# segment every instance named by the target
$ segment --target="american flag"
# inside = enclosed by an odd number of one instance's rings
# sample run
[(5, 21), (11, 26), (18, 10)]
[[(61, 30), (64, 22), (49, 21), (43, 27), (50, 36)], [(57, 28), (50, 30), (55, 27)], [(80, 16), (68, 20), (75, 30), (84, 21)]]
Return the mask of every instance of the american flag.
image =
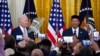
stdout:
[[(91, 4), (91, 0), (82, 0), (82, 4), (81, 5), (79, 17), (80, 17), (81, 25), (84, 25), (81, 27), (86, 27), (87, 31), (95, 31), (96, 29), (94, 20), (92, 10)], [(84, 20), (85, 20), (85, 21), (84, 22)], [(87, 23), (84, 23), (85, 22)]]
[(53, 45), (55, 45), (57, 41), (57, 39), (62, 37), (62, 33), (65, 28), (65, 25), (63, 19), (62, 11), (60, 5), (60, 0), (53, 0), (53, 4), (51, 10), (49, 21), (48, 25), (47, 34), (48, 39), (49, 38)]
[(8, 35), (11, 33), (12, 27), (11, 17), (10, 12), (8, 6), (8, 1), (6, 0), (0, 0), (0, 30), (4, 31), (3, 32), (3, 34)]

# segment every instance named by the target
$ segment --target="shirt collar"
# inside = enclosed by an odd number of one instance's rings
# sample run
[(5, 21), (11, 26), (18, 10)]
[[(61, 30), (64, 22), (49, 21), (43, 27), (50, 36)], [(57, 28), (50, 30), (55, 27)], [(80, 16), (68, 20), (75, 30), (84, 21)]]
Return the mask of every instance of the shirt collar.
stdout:
[(24, 27), (22, 27), (21, 25), (19, 26), (22, 32), (24, 31)]
[(72, 26), (72, 32), (74, 33), (76, 29), (76, 35), (78, 36), (79, 34), (79, 27), (75, 28), (77, 29), (73, 28)]
[(76, 29), (72, 27), (72, 31), (76, 31), (74, 30), (78, 31), (79, 29), (79, 27), (76, 28)]

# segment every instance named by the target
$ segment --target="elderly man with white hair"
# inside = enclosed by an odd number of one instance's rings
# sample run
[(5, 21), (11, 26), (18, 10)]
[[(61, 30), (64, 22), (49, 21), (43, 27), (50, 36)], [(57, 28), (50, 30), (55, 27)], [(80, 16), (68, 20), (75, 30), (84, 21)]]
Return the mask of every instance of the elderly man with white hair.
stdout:
[(19, 19), (19, 26), (17, 27), (13, 30), (12, 29), (11, 36), (12, 34), (15, 38), (16, 40), (16, 44), (17, 43), (21, 41), (24, 41), (22, 42), (27, 41), (33, 40), (28, 36), (28, 33), (27, 28), (29, 23), (27, 15), (23, 14), (25, 15), (20, 16)]

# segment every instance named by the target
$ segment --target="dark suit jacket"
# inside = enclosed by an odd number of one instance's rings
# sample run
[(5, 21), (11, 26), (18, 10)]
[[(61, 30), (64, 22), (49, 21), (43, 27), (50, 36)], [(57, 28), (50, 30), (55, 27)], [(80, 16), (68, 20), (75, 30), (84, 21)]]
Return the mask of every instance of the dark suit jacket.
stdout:
[[(80, 41), (84, 40), (89, 39), (89, 36), (87, 31), (81, 28), (79, 28), (79, 32), (78, 36), (79, 34), (78, 38)], [(66, 29), (65, 32), (64, 30), (62, 35), (65, 36), (73, 36), (73, 33), (72, 28), (68, 28), (70, 29)]]
[[(21, 27), (16, 27), (18, 28), (13, 29), (11, 33), (11, 35), (15, 37), (16, 40), (16, 44), (17, 43), (22, 40), (17, 40), (16, 37), (19, 35), (23, 37), (23, 34), (20, 28)], [(28, 33), (28, 36), (33, 39), (33, 33), (32, 35), (33, 31), (32, 33)]]

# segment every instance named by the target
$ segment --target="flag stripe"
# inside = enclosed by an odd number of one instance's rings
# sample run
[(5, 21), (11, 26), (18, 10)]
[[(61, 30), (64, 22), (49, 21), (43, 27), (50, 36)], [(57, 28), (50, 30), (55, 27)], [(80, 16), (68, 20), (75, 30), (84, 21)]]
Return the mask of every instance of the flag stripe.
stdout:
[(57, 41), (57, 39), (62, 37), (62, 33), (65, 28), (62, 28), (66, 26), (65, 25), (63, 19), (62, 11), (60, 7), (60, 0), (53, 0), (53, 4), (51, 10), (49, 21), (48, 26), (47, 33), (48, 37), (52, 42), (54, 44), (54, 46)]
[(50, 39), (53, 43), (55, 46), (56, 41), (54, 37), (53, 35), (52, 37), (52, 33), (51, 35), (50, 30), (47, 30), (48, 33), (47, 34)]
[(61, 37), (64, 30), (65, 29), (66, 29), (64, 25), (60, 30), (60, 33)]
[[(57, 39), (57, 36), (55, 31), (49, 23), (48, 29), (50, 33), (51, 35), (52, 33), (52, 35), (56, 42)], [(48, 32), (47, 31), (47, 33), (48, 33)], [(51, 38), (51, 40), (52, 40), (52, 39)]]

